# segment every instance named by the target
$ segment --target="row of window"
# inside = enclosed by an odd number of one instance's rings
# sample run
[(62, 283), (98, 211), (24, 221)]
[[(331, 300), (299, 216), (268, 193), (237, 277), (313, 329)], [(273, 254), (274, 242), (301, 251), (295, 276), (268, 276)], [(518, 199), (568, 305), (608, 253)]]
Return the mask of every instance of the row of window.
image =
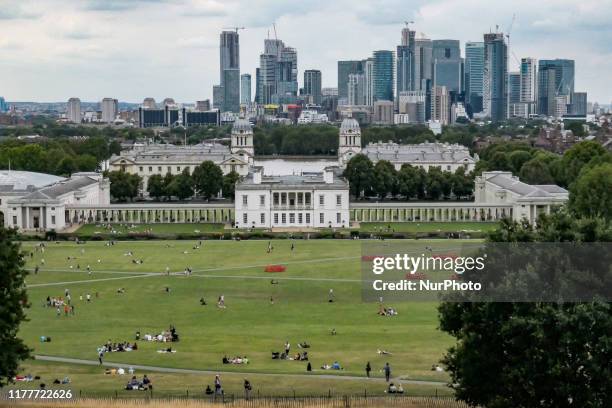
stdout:
[[(304, 193), (299, 192), (297, 193), (273, 193), (273, 205), (276, 206), (280, 205), (299, 206), (303, 205), (310, 206), (311, 204), (311, 193), (308, 192)], [(342, 194), (336, 194), (336, 205), (341, 206), (342, 204)], [(242, 195), (242, 204), (244, 208), (248, 205), (248, 195)], [(263, 207), (265, 204), (265, 195), (259, 195), (259, 205)], [(324, 206), (325, 204), (325, 195), (321, 194), (319, 196), (319, 205)]]
[[(296, 216), (297, 218), (297, 224), (304, 224), (309, 225), (311, 221), (311, 213), (273, 213), (273, 224), (276, 225), (283, 224), (287, 224), (287, 219), (289, 222), (289, 224), (296, 224)], [(324, 225), (325, 221), (325, 213), (319, 213), (319, 223)], [(249, 221), (247, 213), (243, 213), (243, 225), (248, 225)], [(266, 217), (264, 213), (260, 213), (260, 224), (265, 224)], [(342, 217), (341, 213), (336, 213), (336, 223), (342, 223)]]

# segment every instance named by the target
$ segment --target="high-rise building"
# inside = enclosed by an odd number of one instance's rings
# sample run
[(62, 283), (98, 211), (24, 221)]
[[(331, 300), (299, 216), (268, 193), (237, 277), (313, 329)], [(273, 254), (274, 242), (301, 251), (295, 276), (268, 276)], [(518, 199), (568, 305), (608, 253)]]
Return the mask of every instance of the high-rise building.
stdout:
[(0, 112), (7, 112), (8, 110), (8, 105), (5, 100), (5, 98), (0, 96)]
[(488, 33), (484, 35), (484, 64), (483, 87), (483, 108), (486, 116), (490, 118), (492, 122), (497, 122), (506, 120), (508, 116), (508, 81), (507, 46), (503, 33)]
[(425, 119), (426, 111), (425, 107), (426, 99), (426, 95), (424, 91), (401, 91), (398, 95), (398, 106), (400, 114), (407, 114), (408, 116), (409, 123), (415, 123), (420, 124), (425, 123)]
[(365, 106), (373, 106), (374, 102), (374, 61), (372, 57), (368, 59), (363, 61), (364, 74), (365, 78)]
[(304, 94), (310, 97), (311, 102), (317, 105), (321, 105), (322, 96), (321, 92), (322, 88), (322, 75), (320, 70), (304, 70)]
[(348, 105), (357, 106), (366, 105), (366, 78), (365, 74), (349, 74), (348, 85)]
[(247, 105), (251, 103), (251, 74), (242, 74), (240, 77), (241, 88), (240, 91), (240, 103), (243, 105)]
[(393, 101), (387, 100), (378, 100), (374, 102), (373, 111), (373, 120), (375, 124), (390, 125), (394, 123), (394, 105)]
[(521, 58), (520, 71), (520, 102), (536, 104), (537, 100), (537, 63), (536, 58)]
[(142, 106), (146, 109), (156, 109), (157, 107), (157, 105), (155, 99), (151, 97), (146, 97), (148, 98), (144, 98)]
[(211, 109), (210, 100), (208, 99), (200, 101), (196, 101), (196, 105), (195, 110), (200, 112), (204, 112), (212, 110)]
[(115, 120), (118, 113), (118, 100), (111, 98), (105, 98), (100, 102), (102, 115), (101, 119), (103, 123), (111, 123)]
[(237, 31), (223, 31), (220, 35), (220, 85), (223, 89), (223, 103), (218, 108), (224, 111), (238, 112), (240, 103), (240, 71), (239, 48), (239, 36)]
[(374, 101), (393, 101), (394, 87), (394, 55), (393, 51), (383, 50), (379, 50), (373, 52), (373, 73)]
[(448, 89), (444, 86), (435, 86), (432, 88), (431, 103), (431, 120), (439, 122), (442, 125), (448, 125), (450, 120), (449, 114), (450, 112), (450, 102)]
[(484, 42), (467, 42), (465, 46), (465, 97), (468, 107), (468, 111), (472, 113), (477, 113), (482, 111), (484, 63)]
[(399, 96), (399, 92), (414, 90), (414, 79), (415, 47), (416, 32), (405, 27), (402, 31), (401, 45), (397, 47), (396, 85), (396, 91)]
[(338, 61), (338, 78), (337, 83), (339, 104), (346, 103), (348, 96), (348, 78), (349, 74), (356, 74), (363, 73), (363, 61), (357, 60), (348, 60), (346, 61)]
[(224, 98), (225, 94), (224, 87), (220, 85), (214, 85), (213, 88), (213, 108), (216, 109), (223, 110), (224, 106)]
[(433, 76), (432, 70), (433, 56), (433, 44), (431, 40), (426, 38), (415, 38), (415, 49), (414, 54), (415, 58), (414, 67), (414, 90), (420, 90), (427, 91), (427, 84), (432, 82)]
[(538, 64), (538, 88), (537, 92), (538, 102), (538, 113), (543, 115), (554, 116), (560, 111), (557, 106), (561, 100), (556, 97), (565, 97), (570, 98), (574, 91), (574, 87), (575, 67), (574, 60), (559, 59), (553, 60), (540, 60)]
[(521, 79), (520, 72), (508, 72), (508, 93), (509, 103), (512, 104), (519, 103), (520, 101)]
[(81, 123), (81, 102), (79, 98), (74, 97), (69, 99), (67, 104), (66, 113), (67, 120), (73, 123)]
[(434, 40), (432, 49), (433, 71), (433, 86), (445, 86), (448, 92), (453, 92), (456, 96), (461, 92), (462, 76), (462, 64), (460, 48), (460, 42), (457, 40), (445, 39), (447, 40)]
[(570, 114), (578, 116), (586, 116), (587, 112), (587, 92), (573, 92), (571, 99), (571, 107)]
[(298, 87), (297, 76), (298, 71), (297, 64), (297, 52), (294, 48), (288, 47), (280, 40), (276, 39), (266, 39), (264, 42), (264, 53), (260, 55), (260, 66), (258, 71), (256, 71), (256, 92), (257, 102), (261, 104), (280, 103), (296, 103)]

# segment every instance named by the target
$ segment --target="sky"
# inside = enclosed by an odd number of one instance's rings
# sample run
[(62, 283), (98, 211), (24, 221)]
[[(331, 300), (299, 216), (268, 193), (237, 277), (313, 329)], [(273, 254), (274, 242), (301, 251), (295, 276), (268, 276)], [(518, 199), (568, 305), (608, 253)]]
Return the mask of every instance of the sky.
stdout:
[(126, 102), (140, 102), (146, 97), (154, 97), (158, 102), (169, 96), (179, 102), (190, 103), (212, 97), (212, 86), (219, 82), (219, 35), (223, 28), (238, 26), (246, 28), (239, 31), (241, 73), (251, 73), (253, 81), (265, 38), (276, 36), (298, 51), (299, 85), (303, 83), (303, 70), (321, 69), (324, 87), (337, 87), (337, 60), (365, 59), (378, 49), (396, 50), (406, 21), (412, 21), (411, 27), (432, 39), (457, 39), (461, 41), (462, 53), (465, 41), (481, 41), (485, 32), (511, 29), (509, 62), (511, 70), (519, 68), (516, 60), (527, 56), (542, 59), (566, 58), (576, 60), (575, 91), (588, 91), (589, 100), (606, 104), (612, 102), (612, 0), (428, 0), (314, 0), (302, 1), (280, 0), (0, 0), (0, 95), (11, 101), (64, 101), (71, 97), (78, 97), (83, 101), (98, 101), (105, 97), (113, 97)]

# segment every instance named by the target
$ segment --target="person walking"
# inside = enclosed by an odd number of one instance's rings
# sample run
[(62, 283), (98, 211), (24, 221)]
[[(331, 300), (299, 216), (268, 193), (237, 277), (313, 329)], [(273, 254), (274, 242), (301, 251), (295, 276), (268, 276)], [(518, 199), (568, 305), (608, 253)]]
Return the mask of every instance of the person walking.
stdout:
[(215, 395), (222, 395), (222, 389), (221, 384), (220, 375), (216, 374), (214, 383), (215, 389)]
[(101, 365), (103, 364), (104, 351), (102, 349), (99, 353), (98, 358), (100, 366)]
[(370, 377), (371, 367), (369, 360), (366, 365), (365, 372), (366, 370), (366, 376), (369, 378)]
[(384, 370), (386, 382), (388, 382), (390, 381), (391, 373), (391, 369), (389, 363), (387, 362), (384, 367)]
[(245, 399), (248, 400), (250, 399), (250, 393), (252, 389), (252, 386), (250, 382), (245, 377), (244, 382), (244, 387), (245, 395)]

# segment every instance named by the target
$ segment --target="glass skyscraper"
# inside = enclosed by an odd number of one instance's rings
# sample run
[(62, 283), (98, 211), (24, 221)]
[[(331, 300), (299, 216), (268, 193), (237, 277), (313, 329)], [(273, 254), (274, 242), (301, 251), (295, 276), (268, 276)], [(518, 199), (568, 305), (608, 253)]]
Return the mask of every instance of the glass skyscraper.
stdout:
[(394, 55), (393, 51), (383, 50), (379, 50), (373, 52), (373, 91), (374, 101), (393, 101), (394, 87)]
[(574, 60), (559, 59), (553, 60), (540, 60), (538, 66), (538, 113), (543, 115), (554, 116), (556, 109), (556, 97), (563, 96), (569, 100), (574, 92), (574, 87), (575, 65)]
[(304, 94), (308, 95), (312, 98), (312, 102), (317, 105), (321, 105), (322, 97), (321, 91), (322, 87), (322, 75), (320, 70), (304, 70)]
[(235, 31), (223, 31), (220, 35), (220, 85), (223, 89), (223, 103), (220, 107), (221, 110), (226, 111), (238, 112), (240, 101), (240, 73), (239, 50), (239, 34)]
[(453, 92), (458, 95), (461, 91), (461, 63), (460, 42), (457, 40), (445, 40), (433, 40), (433, 47), (432, 55), (433, 63), (433, 86), (445, 86), (448, 92)]
[(484, 64), (483, 87), (483, 106), (485, 114), (494, 122), (505, 121), (508, 116), (508, 80), (507, 57), (507, 47), (503, 33), (488, 33), (484, 35)]
[(251, 103), (251, 74), (242, 74), (240, 77), (241, 88), (240, 93), (240, 103), (246, 105)]
[(477, 113), (482, 111), (483, 84), (484, 64), (484, 42), (467, 42), (465, 45), (465, 75), (466, 101), (472, 113)]
[(338, 78), (337, 82), (338, 92), (338, 97), (339, 101), (344, 100), (345, 104), (348, 98), (348, 82), (350, 74), (360, 74), (364, 72), (363, 61), (359, 60), (349, 60), (345, 61), (338, 61)]

